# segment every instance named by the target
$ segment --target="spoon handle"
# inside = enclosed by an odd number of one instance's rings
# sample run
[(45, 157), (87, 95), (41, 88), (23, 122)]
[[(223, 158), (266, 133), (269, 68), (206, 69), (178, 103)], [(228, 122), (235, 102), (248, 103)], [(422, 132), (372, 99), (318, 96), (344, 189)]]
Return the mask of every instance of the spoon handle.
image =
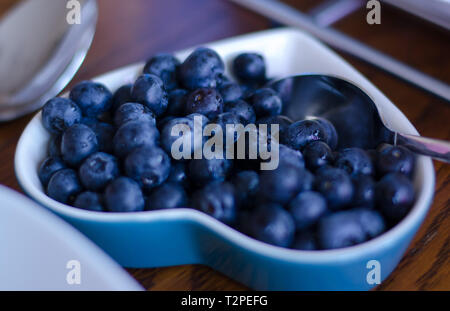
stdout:
[(413, 135), (403, 134), (397, 133), (397, 143), (406, 147), (412, 151), (418, 154), (429, 156), (435, 159), (443, 162), (450, 163), (450, 142), (442, 140), (436, 139)]

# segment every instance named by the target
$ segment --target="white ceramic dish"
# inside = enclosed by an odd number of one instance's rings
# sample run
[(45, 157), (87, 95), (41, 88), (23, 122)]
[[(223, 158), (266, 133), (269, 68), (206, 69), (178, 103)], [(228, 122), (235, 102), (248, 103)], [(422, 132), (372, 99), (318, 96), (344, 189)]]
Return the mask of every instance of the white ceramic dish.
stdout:
[[(0, 290), (139, 290), (143, 290), (136, 281), (132, 278), (118, 265), (107, 256), (103, 251), (72, 227), (33, 201), (6, 187), (0, 185)], [(71, 264), (72, 259), (78, 261), (80, 265), (78, 270), (76, 265)], [(75, 272), (79, 271), (79, 284), (77, 284)], [(72, 285), (67, 282), (67, 274), (72, 282)]]
[[(151, 267), (198, 263), (207, 264), (256, 289), (294, 290), (307, 289), (370, 289), (374, 284), (367, 284), (365, 277), (367, 260), (378, 258), (383, 266), (382, 279), (386, 278), (395, 267), (424, 218), (432, 200), (434, 188), (434, 169), (430, 158), (418, 157), (414, 183), (417, 194), (416, 203), (406, 218), (394, 228), (376, 239), (350, 248), (316, 252), (285, 249), (265, 244), (248, 237), (198, 211), (187, 209), (120, 214), (91, 212), (77, 209), (54, 201), (45, 195), (37, 175), (37, 168), (46, 155), (49, 135), (42, 125), (39, 112), (25, 129), (18, 144), (15, 157), (15, 167), (18, 180), (26, 193), (37, 201), (73, 224), (105, 250), (122, 265), (136, 267)], [(369, 81), (330, 49), (301, 31), (287, 28), (265, 31), (205, 45), (215, 49), (228, 64), (234, 56), (243, 51), (255, 51), (266, 56), (269, 77), (283, 77), (307, 72), (336, 75), (352, 81), (368, 92), (375, 102), (386, 109), (393, 128), (404, 133), (417, 134), (416, 130), (404, 115)], [(118, 69), (94, 79), (105, 84), (113, 91), (125, 83), (131, 83), (142, 70), (143, 62)], [(175, 54), (183, 61), (192, 48)]]

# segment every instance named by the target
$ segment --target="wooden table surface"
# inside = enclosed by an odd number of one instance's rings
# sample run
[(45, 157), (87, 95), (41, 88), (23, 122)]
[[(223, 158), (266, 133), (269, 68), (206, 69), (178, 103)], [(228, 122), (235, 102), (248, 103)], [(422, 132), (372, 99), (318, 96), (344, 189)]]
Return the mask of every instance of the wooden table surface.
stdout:
[[(69, 87), (75, 83), (127, 64), (146, 59), (156, 52), (173, 51), (194, 45), (241, 34), (270, 28), (271, 23), (266, 19), (224, 0), (99, 0), (99, 21), (94, 41), (84, 63)], [(369, 26), (366, 22), (366, 9), (361, 9), (338, 23), (334, 27), (411, 65), (450, 84), (450, 33), (383, 4), (381, 25)], [(426, 219), (398, 267), (387, 280), (378, 286), (377, 290), (450, 290), (450, 166), (435, 161), (436, 179), (435, 199)], [(406, 114), (422, 135), (450, 140), (450, 106), (448, 102), (438, 99), (348, 55), (342, 55), (375, 84)], [(246, 287), (207, 267), (196, 265), (151, 269), (129, 269), (130, 274), (146, 288), (152, 290), (246, 290)], [(22, 131), (30, 119), (30, 115), (13, 122), (0, 124), (0, 183), (20, 191), (13, 171), (13, 160), (16, 144)], [(287, 2), (303, 10), (309, 10), (317, 0), (291, 0)], [(0, 15), (4, 12), (16, 0), (1, 0)]]

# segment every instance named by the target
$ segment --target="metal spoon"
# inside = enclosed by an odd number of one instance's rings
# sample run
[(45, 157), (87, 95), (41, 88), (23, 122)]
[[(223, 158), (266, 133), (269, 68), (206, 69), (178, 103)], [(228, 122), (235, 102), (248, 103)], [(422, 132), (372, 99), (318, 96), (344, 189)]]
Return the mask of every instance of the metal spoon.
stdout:
[(80, 5), (80, 24), (69, 24), (66, 18), (72, 8), (67, 6), (68, 1), (40, 0), (26, 0), (21, 2), (9, 12), (0, 22), (0, 86), (0, 121), (12, 120), (39, 108), (49, 99), (57, 95), (70, 81), (82, 63), (94, 36), (98, 11), (96, 0), (76, 0)]
[(354, 146), (368, 149), (376, 147), (379, 143), (386, 141), (403, 146), (418, 154), (429, 156), (445, 162), (450, 162), (450, 142), (441, 140), (402, 133), (395, 130), (389, 123), (388, 112), (384, 106), (373, 101), (367, 93), (353, 83), (337, 76), (314, 74), (307, 74), (294, 76), (272, 82), (268, 85), (278, 91), (282, 97), (284, 105), (283, 114), (294, 120), (316, 117), (324, 117), (333, 123), (338, 133), (339, 139), (339, 148)]

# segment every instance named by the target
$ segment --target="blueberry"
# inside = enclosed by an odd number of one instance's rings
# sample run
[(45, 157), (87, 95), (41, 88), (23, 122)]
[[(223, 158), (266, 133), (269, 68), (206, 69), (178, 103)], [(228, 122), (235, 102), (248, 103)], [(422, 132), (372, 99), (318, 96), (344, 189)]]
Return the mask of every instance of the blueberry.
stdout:
[(245, 82), (256, 82), (260, 83), (265, 81), (266, 75), (266, 67), (264, 59), (262, 55), (254, 53), (242, 53), (235, 58), (233, 62), (233, 73), (240, 81)]
[(186, 101), (186, 105), (185, 109), (186, 113), (190, 114), (195, 113), (199, 113), (204, 115), (210, 119), (215, 117), (219, 114), (223, 112), (223, 100), (219, 93), (215, 89), (207, 88), (202, 88), (196, 90), (188, 95)]
[(87, 191), (79, 194), (76, 198), (75, 203), (74, 201), (74, 206), (81, 209), (93, 211), (103, 211), (102, 200), (101, 196), (98, 193)]
[(280, 205), (272, 203), (267, 203), (259, 206), (253, 211), (248, 219), (249, 233), (255, 238), (263, 242), (274, 245), (283, 247), (287, 247), (291, 245), (293, 241), (295, 230), (295, 223), (290, 213), (283, 209)]
[(303, 155), (300, 151), (296, 150), (293, 149), (285, 145), (281, 144), (279, 146), (279, 159), (280, 163), (286, 163), (294, 165), (300, 167), (298, 168), (303, 168), (305, 167), (305, 163)]
[(115, 129), (114, 128), (111, 124), (102, 122), (95, 122), (89, 126), (96, 136), (98, 144), (98, 150), (103, 152), (112, 153), (113, 151), (113, 138), (115, 133)]
[(293, 165), (282, 163), (274, 170), (267, 170), (261, 171), (260, 176), (259, 191), (258, 196), (272, 202), (284, 204), (290, 201), (302, 188), (302, 177), (305, 170)]
[(240, 138), (240, 133), (234, 125), (242, 124), (245, 122), (241, 117), (233, 113), (229, 112), (225, 112), (218, 115), (211, 121), (211, 125), (214, 125), (214, 129), (212, 132), (212, 136), (220, 129), (223, 134), (223, 141), (222, 139), (223, 147), (228, 147), (227, 143), (227, 137), (233, 138), (233, 142), (235, 142)]
[(357, 208), (352, 210), (356, 215), (366, 235), (366, 238), (371, 239), (379, 235), (385, 231), (386, 225), (384, 220), (381, 214), (377, 211), (372, 209), (366, 208)]
[(43, 126), (50, 132), (55, 134), (60, 133), (64, 131), (71, 126), (80, 122), (82, 117), (80, 108), (70, 99), (56, 97), (47, 101), (43, 108), (42, 112), (42, 116)]
[(319, 193), (312, 191), (306, 191), (300, 193), (291, 200), (288, 205), (289, 211), (293, 217), (296, 226), (296, 230), (303, 230), (315, 224), (327, 211), (327, 203), (324, 197)]
[[(194, 126), (196, 121), (198, 122), (198, 127), (199, 131), (202, 131), (202, 119), (195, 121), (191, 118), (184, 117), (180, 118), (176, 118), (169, 121), (165, 124), (161, 132), (161, 147), (176, 160), (186, 159), (190, 159), (194, 151), (195, 150), (202, 147), (202, 143), (203, 139), (198, 140), (194, 140)], [(189, 148), (189, 150), (184, 150), (184, 148)], [(183, 143), (180, 145), (177, 143)]]
[(193, 208), (201, 211), (226, 224), (232, 224), (236, 222), (237, 216), (237, 211), (234, 188), (230, 183), (214, 182), (209, 184), (202, 189), (193, 194), (192, 202)]
[(329, 165), (333, 160), (333, 153), (331, 149), (325, 142), (321, 141), (313, 141), (305, 146), (302, 152), (305, 160), (306, 166), (310, 170), (314, 171), (326, 165)]
[(56, 172), (62, 169), (66, 168), (66, 166), (62, 160), (58, 158), (54, 157), (47, 157), (41, 164), (39, 168), (38, 175), (39, 179), (44, 187), (46, 187), (52, 175)]
[(177, 161), (173, 161), (171, 165), (171, 169), (168, 177), (166, 181), (167, 182), (172, 183), (176, 183), (186, 188), (189, 186), (186, 170), (186, 166), (185, 162)]
[(73, 166), (77, 166), (86, 158), (90, 155), (94, 153), (98, 150), (98, 142), (95, 134), (88, 126), (81, 124), (75, 124), (69, 128), (65, 131), (62, 137), (61, 144), (61, 152), (63, 159), (68, 165)]
[(279, 124), (278, 125), (278, 141), (281, 143), (287, 143), (287, 135), (289, 127), (293, 122), (287, 117), (282, 115), (278, 115), (276, 116), (271, 116), (262, 118), (257, 120), (257, 125), (265, 124), (267, 125), (268, 133), (272, 136), (274, 136), (271, 125)]
[(327, 138), (325, 130), (322, 125), (315, 121), (311, 120), (300, 120), (290, 125), (287, 132), (287, 141), (291, 148), (298, 150), (300, 150), (305, 147), (309, 143), (315, 141), (326, 141)]
[(363, 150), (356, 147), (344, 149), (338, 152), (337, 156), (335, 160), (335, 166), (344, 169), (349, 174), (353, 176), (358, 174), (371, 175), (374, 171), (373, 164), (369, 155)]
[(103, 190), (106, 185), (112, 180), (119, 176), (119, 170), (118, 163), (117, 159), (113, 156), (109, 154), (101, 152), (97, 152), (88, 157), (81, 165), (79, 169), (79, 177), (83, 186), (87, 189), (92, 191), (96, 191)]
[(47, 186), (47, 192), (48, 196), (57, 201), (64, 203), (70, 203), (74, 199), (76, 195), (82, 191), (82, 187), (75, 171), (71, 169), (61, 169), (54, 173), (50, 179)]
[(188, 93), (189, 92), (183, 89), (175, 89), (169, 93), (168, 102), (168, 107), (166, 112), (168, 115), (175, 116), (182, 116), (184, 113), (186, 105), (186, 100)]
[(105, 190), (104, 197), (105, 206), (108, 211), (113, 212), (135, 212), (144, 210), (145, 203), (143, 195), (141, 189), (137, 183), (133, 180), (129, 178), (125, 177), (119, 177), (108, 184)]
[(362, 206), (371, 207), (374, 205), (375, 195), (375, 183), (372, 177), (368, 175), (358, 175), (352, 178), (354, 188), (354, 192), (352, 201), (352, 205), (357, 206)]
[(50, 157), (61, 157), (61, 144), (62, 134), (57, 134), (59, 135), (53, 135), (50, 139), (48, 146), (48, 153)]
[(378, 207), (386, 218), (391, 221), (398, 221), (405, 217), (413, 205), (415, 195), (413, 186), (410, 180), (404, 175), (400, 173), (389, 173), (382, 178), (377, 184), (375, 190), (375, 195)]
[(250, 102), (252, 105), (258, 118), (262, 118), (263, 117), (279, 115), (282, 110), (282, 102), (281, 100), (275, 91), (269, 88), (263, 88), (255, 91), (250, 98)]
[(112, 93), (102, 84), (90, 81), (84, 81), (79, 83), (71, 90), (70, 95), (70, 99), (78, 105), (85, 116), (96, 117), (106, 111), (109, 110), (112, 104)]
[(128, 122), (121, 126), (117, 131), (113, 139), (114, 150), (116, 155), (120, 157), (124, 157), (132, 150), (138, 147), (148, 146), (149, 147), (154, 146), (158, 144), (160, 135), (157, 129), (151, 122), (147, 121), (138, 120)]
[(316, 238), (313, 232), (309, 231), (301, 231), (303, 232), (298, 232), (295, 236), (294, 241), (291, 247), (292, 249), (303, 250), (317, 250), (318, 248)]
[(188, 175), (194, 184), (201, 186), (213, 181), (224, 181), (231, 169), (232, 161), (225, 159), (215, 159), (217, 158), (209, 159), (203, 158), (201, 159), (195, 159), (190, 161), (188, 167)]
[(328, 203), (329, 208), (333, 210), (341, 209), (346, 206), (351, 202), (353, 195), (354, 190), (350, 176), (346, 172), (345, 170), (337, 168), (330, 168), (326, 167), (318, 171), (316, 176), (315, 187), (326, 199)]
[(153, 190), (149, 197), (147, 201), (146, 208), (148, 210), (152, 210), (171, 209), (175, 208), (186, 207), (187, 203), (187, 197), (185, 191), (181, 185), (174, 183), (165, 183), (157, 188)]
[(188, 57), (181, 65), (179, 70), (180, 80), (183, 86), (188, 89), (192, 90), (200, 88), (212, 88), (216, 87), (222, 78), (224, 71), (224, 64), (219, 55), (214, 51), (208, 48), (203, 48), (201, 47), (192, 52)]
[(243, 95), (243, 92), (241, 87), (239, 84), (231, 82), (226, 82), (217, 88), (225, 103), (239, 100)]
[(259, 175), (254, 171), (249, 170), (245, 170), (239, 172), (233, 177), (232, 182), (236, 190), (236, 196), (238, 200), (239, 205), (243, 207), (250, 205), (251, 198), (255, 196), (258, 190), (259, 182)]
[(255, 123), (256, 117), (254, 110), (251, 105), (242, 100), (237, 100), (233, 101), (225, 102), (223, 110), (225, 112), (229, 112), (234, 114), (242, 118), (245, 122), (245, 124), (251, 123)]
[(411, 178), (414, 169), (415, 163), (415, 158), (414, 154), (404, 147), (400, 146), (385, 145), (379, 152), (377, 159), (376, 165), (378, 173), (382, 176), (386, 174), (396, 172), (401, 173)]
[(337, 132), (334, 126), (331, 122), (326, 119), (322, 118), (314, 118), (314, 121), (318, 122), (324, 129), (325, 130), (326, 142), (331, 149), (335, 150), (338, 144), (338, 137)]
[(146, 106), (158, 117), (164, 114), (167, 108), (168, 104), (168, 95), (164, 87), (163, 81), (158, 77), (152, 74), (143, 74), (137, 78), (131, 90), (131, 96), (133, 100)]
[(158, 76), (163, 82), (166, 90), (171, 90), (177, 88), (177, 69), (180, 64), (179, 60), (172, 55), (165, 53), (160, 54), (156, 55), (147, 61), (143, 70), (143, 73), (148, 74), (152, 74)]
[(148, 107), (138, 103), (125, 103), (118, 108), (115, 112), (114, 117), (114, 124), (118, 127), (130, 121), (143, 120), (148, 121), (154, 125), (156, 125), (156, 119), (153, 113)]
[(147, 191), (160, 185), (168, 178), (170, 171), (170, 160), (167, 154), (161, 149), (157, 147), (143, 147), (135, 149), (129, 153), (124, 162), (124, 168), (127, 176), (133, 179)]
[(113, 112), (117, 110), (121, 105), (132, 101), (131, 94), (131, 89), (133, 85), (134, 84), (127, 84), (122, 86), (118, 89), (116, 91), (113, 95), (112, 102), (112, 110)]

